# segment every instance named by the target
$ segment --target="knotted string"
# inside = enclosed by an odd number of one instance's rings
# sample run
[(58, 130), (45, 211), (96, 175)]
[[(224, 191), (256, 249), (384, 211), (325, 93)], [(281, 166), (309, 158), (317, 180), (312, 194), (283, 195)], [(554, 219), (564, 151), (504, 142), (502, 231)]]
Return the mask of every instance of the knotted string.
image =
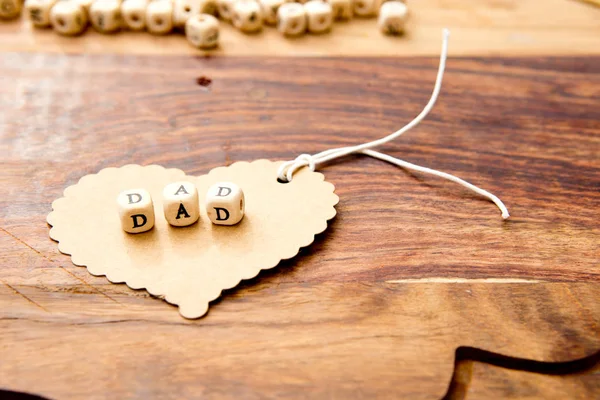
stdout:
[(417, 125), (426, 117), (433, 107), (440, 93), (446, 63), (448, 46), (449, 30), (444, 28), (441, 56), (436, 81), (430, 100), (418, 116), (402, 128), (387, 136), (377, 140), (354, 146), (329, 149), (314, 155), (304, 154), (299, 155), (296, 159), (283, 163), (278, 170), (279, 181), (288, 182), (292, 181), (294, 172), (303, 167), (308, 167), (312, 171), (322, 164), (344, 156), (356, 153), (364, 154), (393, 164), (403, 168), (437, 176), (459, 184), (492, 201), (501, 210), (503, 219), (509, 218), (509, 213), (503, 202), (496, 196), (487, 191), (480, 188), (453, 175), (443, 172), (413, 164), (376, 151), (371, 149), (382, 145), (395, 139)]

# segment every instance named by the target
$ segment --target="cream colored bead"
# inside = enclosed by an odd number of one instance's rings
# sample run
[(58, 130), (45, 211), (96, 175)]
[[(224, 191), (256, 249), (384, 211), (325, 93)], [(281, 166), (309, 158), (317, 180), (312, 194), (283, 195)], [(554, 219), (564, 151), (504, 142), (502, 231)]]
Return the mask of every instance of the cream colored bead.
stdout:
[(195, 223), (199, 218), (200, 213), (198, 192), (196, 187), (193, 183), (181, 181), (169, 184), (163, 189), (163, 206), (165, 218), (170, 225), (175, 226), (188, 226)]
[(285, 3), (279, 7), (277, 15), (278, 22), (277, 27), (278, 31), (283, 34), (289, 36), (298, 36), (305, 33), (307, 25), (306, 12), (302, 4), (296, 3)]
[(172, 31), (173, 27), (173, 22), (172, 18), (173, 8), (171, 1), (167, 0), (159, 0), (157, 1), (151, 1), (148, 5), (146, 11), (146, 24), (148, 32), (155, 34), (166, 34)]
[(121, 5), (121, 14), (124, 26), (132, 30), (141, 30), (145, 29), (146, 25), (146, 9), (148, 4), (148, 0), (125, 0)]
[(217, 4), (216, 0), (200, 0), (199, 13), (202, 14), (208, 14), (216, 17), (218, 15), (218, 11)]
[(314, 33), (322, 33), (330, 30), (333, 22), (332, 8), (330, 4), (320, 0), (312, 0), (304, 4), (307, 17), (307, 27), (309, 32)]
[(231, 21), (233, 12), (234, 4), (238, 1), (236, 0), (216, 0), (219, 18), (220, 18), (225, 21)]
[(332, 8), (332, 12), (334, 20), (347, 20), (352, 18), (353, 14), (353, 4), (352, 0), (326, 0), (326, 2), (330, 4)]
[(403, 33), (405, 29), (405, 24), (408, 17), (408, 7), (402, 2), (394, 1), (383, 3), (380, 9), (378, 20), (378, 24), (381, 31), (386, 34), (394, 35)]
[(96, 0), (91, 4), (89, 11), (89, 16), (90, 22), (93, 28), (102, 33), (109, 33), (114, 32), (120, 29), (122, 24), (121, 13), (121, 0)]
[(238, 0), (234, 5), (232, 16), (232, 21), (234, 26), (241, 31), (250, 33), (252, 32), (256, 32), (262, 29), (262, 13), (259, 4), (253, 0)]
[(202, 14), (209, 14), (214, 16), (218, 14), (216, 0), (175, 0), (173, 8), (173, 23), (175, 27), (183, 27), (188, 19), (190, 17)]
[(59, 34), (71, 36), (81, 34), (86, 29), (88, 22), (87, 13), (82, 6), (73, 1), (58, 1), (52, 8), (50, 12), (50, 20), (52, 28)]
[(196, 0), (174, 0), (173, 9), (173, 25), (176, 27), (180, 27), (185, 26), (186, 22), (189, 17), (199, 14), (198, 8), (200, 2)]
[(25, 9), (28, 16), (34, 26), (40, 28), (45, 28), (50, 26), (50, 13), (51, 9), (55, 4), (57, 0), (27, 0), (24, 4)]
[(186, 37), (189, 43), (198, 48), (207, 49), (216, 47), (218, 45), (219, 33), (219, 22), (214, 16), (206, 14), (201, 14), (199, 15), (190, 17), (187, 21), (185, 27), (185, 31)]
[(372, 17), (376, 15), (378, 11), (379, 5), (382, 0), (353, 0), (353, 11), (356, 16), (365, 17)]
[(245, 201), (243, 191), (236, 184), (229, 182), (220, 182), (210, 187), (206, 195), (206, 211), (213, 224), (222, 225), (234, 225), (240, 222), (244, 216), (245, 210)]
[(282, 4), (286, 3), (286, 0), (259, 0), (259, 4), (262, 12), (263, 22), (268, 25), (277, 25), (277, 12), (279, 8)]
[(121, 192), (117, 198), (118, 209), (121, 222), (122, 229), (129, 233), (139, 233), (148, 231), (154, 226), (155, 218), (152, 198), (148, 191), (141, 189), (132, 189)]
[(21, 0), (0, 0), (0, 19), (12, 19), (17, 17), (21, 14), (22, 8)]

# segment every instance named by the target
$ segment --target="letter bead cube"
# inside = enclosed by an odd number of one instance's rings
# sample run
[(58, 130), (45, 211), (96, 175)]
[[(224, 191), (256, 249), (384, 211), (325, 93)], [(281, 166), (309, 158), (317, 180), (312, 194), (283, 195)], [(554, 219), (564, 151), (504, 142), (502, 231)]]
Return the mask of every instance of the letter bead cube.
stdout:
[(377, 14), (379, 3), (380, 5), (380, 0), (353, 0), (353, 4), (354, 14), (360, 17), (372, 17)]
[(408, 16), (408, 8), (403, 2), (397, 1), (392, 1), (382, 4), (378, 19), (378, 24), (381, 31), (386, 34), (395, 35), (402, 34), (405, 28), (405, 24)]
[(88, 22), (87, 13), (84, 8), (74, 1), (58, 1), (52, 8), (50, 12), (50, 20), (53, 30), (60, 34), (72, 36), (80, 34), (86, 29)]
[(261, 7), (263, 19), (263, 23), (270, 25), (276, 25), (277, 21), (277, 13), (280, 6), (286, 2), (286, 0), (258, 0)]
[(347, 20), (352, 18), (353, 14), (353, 4), (352, 0), (325, 0), (330, 4), (332, 8), (332, 12), (334, 20)]
[(166, 34), (172, 31), (173, 27), (173, 20), (172, 18), (173, 6), (170, 0), (156, 0), (149, 3), (146, 9), (146, 24), (148, 32), (155, 34)]
[(18, 17), (20, 15), (22, 8), (21, 0), (0, 0), (0, 19), (10, 19)]
[(240, 222), (244, 216), (245, 210), (245, 201), (243, 192), (240, 187), (233, 183), (229, 182), (219, 182), (209, 188), (205, 199), (206, 210), (209, 217), (213, 224), (220, 225), (234, 225)]
[(285, 3), (280, 6), (278, 10), (277, 17), (278, 22), (277, 27), (278, 31), (283, 34), (289, 36), (298, 36), (305, 33), (307, 25), (306, 13), (302, 4), (296, 3)]
[(145, 29), (146, 25), (146, 9), (148, 4), (148, 0), (125, 0), (121, 5), (121, 14), (124, 26), (132, 30), (136, 31)]
[(218, 43), (219, 35), (219, 23), (217, 19), (211, 15), (205, 14), (202, 14), (190, 17), (187, 21), (185, 27), (185, 33), (189, 43), (193, 45), (194, 47), (206, 49), (216, 47)]
[(121, 224), (123, 230), (129, 233), (139, 233), (146, 232), (154, 227), (155, 217), (152, 198), (148, 191), (144, 189), (130, 189), (122, 192), (118, 195), (117, 200), (118, 207)]
[(56, 2), (58, 0), (26, 0), (24, 5), (26, 11), (33, 26), (40, 28), (45, 28), (50, 26), (50, 11)]
[(216, 0), (219, 18), (225, 21), (231, 21), (233, 12), (234, 4), (235, 4), (237, 0)]
[(119, 30), (121, 26), (121, 4), (120, 0), (96, 0), (90, 7), (89, 16), (91, 25), (98, 31), (102, 33), (110, 33)]
[(262, 29), (262, 12), (259, 4), (253, 0), (238, 0), (234, 5), (232, 16), (232, 21), (234, 26), (241, 31), (249, 33), (256, 32)]
[(197, 188), (192, 182), (181, 182), (170, 183), (163, 189), (163, 206), (165, 218), (170, 225), (175, 226), (187, 226), (196, 222), (199, 218), (199, 200)]
[(333, 22), (333, 14), (331, 5), (321, 0), (312, 0), (304, 4), (307, 17), (307, 23), (308, 31), (312, 33), (321, 33), (330, 30)]
[(175, 0), (173, 7), (173, 25), (176, 27), (184, 27), (189, 18), (202, 14), (209, 14), (214, 16), (217, 15), (217, 5), (216, 0)]

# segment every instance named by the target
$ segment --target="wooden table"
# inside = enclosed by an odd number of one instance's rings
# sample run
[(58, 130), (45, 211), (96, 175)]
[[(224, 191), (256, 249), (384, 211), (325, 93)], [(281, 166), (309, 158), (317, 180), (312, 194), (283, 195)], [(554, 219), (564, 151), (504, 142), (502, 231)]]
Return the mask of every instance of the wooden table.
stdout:
[[(201, 57), (181, 37), (122, 34), (106, 37), (90, 32), (78, 39), (57, 38), (52, 32), (33, 32), (19, 21), (0, 26), (0, 149), (2, 156), (0, 211), (0, 390), (33, 393), (51, 398), (340, 398), (481, 399), (500, 398), (589, 399), (599, 395), (600, 301), (598, 207), (600, 203), (600, 9), (573, 1), (411, 1), (414, 19), (407, 38), (391, 39), (377, 35), (372, 19), (336, 26), (332, 34), (287, 42), (269, 30), (259, 36), (246, 37), (226, 29), (221, 54), (254, 57)], [(350, 157), (321, 169), (340, 197), (337, 217), (315, 243), (296, 257), (224, 294), (203, 320), (187, 321), (162, 300), (91, 275), (58, 252), (44, 221), (53, 200), (83, 175), (126, 163), (159, 164), (200, 175), (217, 166), (258, 158), (281, 159), (378, 138), (408, 122), (425, 105), (435, 79), (441, 26), (453, 27), (450, 58), (440, 101), (429, 118), (416, 129), (383, 149), (389, 154), (455, 174), (502, 197), (513, 217), (503, 222), (494, 206), (450, 183), (419, 174), (408, 173), (370, 158)], [(213, 81), (208, 88), (195, 83), (200, 75)]]

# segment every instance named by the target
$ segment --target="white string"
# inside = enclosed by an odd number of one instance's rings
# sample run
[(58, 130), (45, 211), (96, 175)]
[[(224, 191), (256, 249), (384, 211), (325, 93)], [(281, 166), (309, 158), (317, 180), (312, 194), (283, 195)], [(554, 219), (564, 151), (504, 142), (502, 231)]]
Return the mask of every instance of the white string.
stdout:
[(459, 184), (492, 201), (501, 210), (503, 219), (509, 218), (509, 213), (506, 207), (500, 199), (494, 195), (451, 174), (416, 165), (370, 149), (384, 144), (400, 136), (417, 125), (426, 117), (433, 107), (438, 97), (441, 88), (447, 56), (448, 46), (449, 30), (444, 28), (442, 47), (439, 66), (435, 84), (430, 100), (418, 116), (402, 128), (391, 134), (380, 139), (359, 145), (326, 150), (315, 155), (301, 154), (296, 159), (283, 163), (278, 170), (278, 179), (285, 182), (291, 181), (295, 172), (306, 165), (313, 172), (320, 164), (354, 153), (361, 153), (393, 164), (404, 168), (437, 176)]

